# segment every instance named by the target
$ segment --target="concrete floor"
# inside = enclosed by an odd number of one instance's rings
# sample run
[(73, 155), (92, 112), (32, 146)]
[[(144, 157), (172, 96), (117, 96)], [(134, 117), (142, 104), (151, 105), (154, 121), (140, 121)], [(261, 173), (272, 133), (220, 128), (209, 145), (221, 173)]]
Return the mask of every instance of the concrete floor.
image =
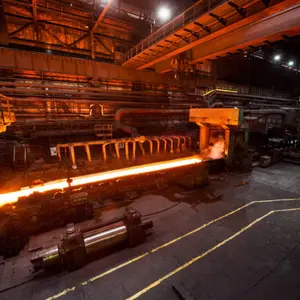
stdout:
[[(154, 232), (144, 244), (132, 249), (126, 249), (94, 262), (75, 272), (60, 274), (35, 280), (0, 294), (0, 299), (99, 299), (103, 300), (134, 299), (240, 299), (298, 299), (300, 295), (300, 246), (300, 166), (290, 165), (281, 163), (266, 169), (255, 168), (250, 175), (241, 175), (229, 174), (214, 178), (209, 187), (198, 191), (188, 192), (178, 188), (170, 188), (155, 195), (146, 195), (135, 201), (134, 205), (143, 215), (164, 209), (178, 202), (176, 206), (162, 213), (152, 216), (155, 225)], [(174, 287), (186, 297), (181, 298), (174, 292)]]

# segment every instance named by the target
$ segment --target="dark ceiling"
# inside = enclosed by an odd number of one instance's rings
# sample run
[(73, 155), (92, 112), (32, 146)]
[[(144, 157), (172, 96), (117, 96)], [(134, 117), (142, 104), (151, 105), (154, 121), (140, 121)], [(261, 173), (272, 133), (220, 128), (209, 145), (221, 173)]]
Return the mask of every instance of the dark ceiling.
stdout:
[[(292, 91), (296, 93), (300, 92), (299, 79), (300, 81), (300, 34), (299, 36), (289, 37), (283, 37), (283, 39), (274, 43), (270, 43), (266, 40), (264, 44), (257, 48), (249, 47), (247, 51), (239, 51), (225, 57), (220, 58), (215, 61), (217, 78), (221, 80), (226, 80), (238, 83), (247, 84), (268, 88), (273, 88), (279, 90), (283, 90)], [(280, 55), (280, 60), (277, 61), (274, 59), (276, 55)], [(288, 65), (289, 61), (293, 61), (293, 66)]]
[(292, 61), (293, 61), (293, 68), (300, 69), (300, 35), (299, 35), (291, 37), (285, 36), (284, 35), (282, 40), (276, 42), (271, 44), (266, 41), (265, 46), (261, 47), (260, 51), (263, 55), (264, 59), (268, 60), (275, 63), (274, 58), (276, 55), (280, 55), (280, 60), (276, 63), (280, 65), (283, 64), (287, 64)]

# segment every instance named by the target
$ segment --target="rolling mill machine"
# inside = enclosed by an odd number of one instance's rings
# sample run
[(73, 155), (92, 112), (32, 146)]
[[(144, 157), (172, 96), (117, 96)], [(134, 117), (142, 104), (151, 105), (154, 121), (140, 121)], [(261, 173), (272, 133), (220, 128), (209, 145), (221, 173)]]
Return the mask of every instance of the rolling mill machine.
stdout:
[(227, 167), (232, 168), (239, 167), (251, 168), (251, 161), (247, 156), (247, 148), (249, 136), (248, 125), (244, 120), (243, 110), (236, 108), (213, 108), (211, 109), (190, 109), (189, 121), (197, 124), (200, 128), (199, 144), (200, 156), (205, 159), (206, 157), (213, 159), (225, 158)]
[[(105, 225), (101, 220), (103, 210), (107, 208), (107, 199), (112, 197), (124, 200), (128, 194), (138, 190), (142, 191), (172, 183), (191, 189), (201, 187), (207, 183), (209, 163), (214, 162), (231, 164), (234, 160), (237, 136), (242, 134), (245, 141), (245, 133), (242, 110), (237, 109), (189, 109), (189, 122), (199, 125), (199, 138), (195, 139), (186, 135), (146, 136), (133, 136), (116, 139), (60, 144), (56, 146), (58, 161), (57, 165), (61, 165), (70, 160), (71, 166), (67, 177), (43, 182), (6, 193), (0, 194), (0, 200), (2, 221), (0, 230), (1, 254), (7, 257), (17, 255), (24, 247), (26, 243), (32, 245), (32, 235), (41, 235), (45, 232), (58, 227), (68, 226), (62, 230), (64, 236), (50, 245), (35, 237), (34, 245), (26, 248), (27, 261), (36, 270), (61, 267), (72, 269), (80, 267), (92, 258), (115, 249), (119, 246), (135, 246), (145, 241), (148, 230), (152, 228), (152, 222), (131, 208), (127, 208), (123, 217)], [(86, 222), (93, 222), (85, 226)]]

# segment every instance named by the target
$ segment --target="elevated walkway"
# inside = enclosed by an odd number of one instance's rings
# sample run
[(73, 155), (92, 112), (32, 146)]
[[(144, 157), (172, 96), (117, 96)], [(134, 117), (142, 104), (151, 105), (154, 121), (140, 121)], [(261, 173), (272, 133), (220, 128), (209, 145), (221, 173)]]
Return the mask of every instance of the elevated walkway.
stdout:
[[(210, 1), (207, 0), (203, 1), (199, 1), (189, 9), (166, 24), (130, 50), (127, 54), (127, 58), (123, 65), (139, 70), (151, 67), (169, 59), (181, 53), (191, 50), (191, 52), (187, 55), (191, 63), (195, 64), (206, 59), (213, 59), (219, 55), (223, 55), (230, 51), (234, 51), (238, 49), (246, 48), (250, 45), (262, 43), (266, 38), (274, 40), (280, 39), (283, 34), (294, 35), (299, 32), (300, 24), (300, 18), (298, 17), (300, 12), (299, 1), (295, 0), (273, 1), (243, 0), (229, 1), (220, 0)], [(159, 72), (163, 73), (163, 68), (159, 68)]]

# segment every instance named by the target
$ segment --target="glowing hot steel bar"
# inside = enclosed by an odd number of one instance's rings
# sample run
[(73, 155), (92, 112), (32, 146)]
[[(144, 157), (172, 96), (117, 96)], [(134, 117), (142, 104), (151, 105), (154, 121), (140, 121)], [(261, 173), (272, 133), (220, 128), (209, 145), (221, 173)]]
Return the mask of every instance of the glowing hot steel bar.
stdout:
[(55, 190), (59, 190), (64, 189), (69, 187), (69, 184), (73, 187), (82, 185), (95, 183), (103, 181), (115, 179), (128, 176), (150, 173), (180, 167), (201, 163), (203, 161), (197, 156), (192, 156), (192, 157), (177, 159), (169, 161), (160, 162), (137, 166), (116, 170), (76, 177), (72, 178), (71, 182), (69, 183), (66, 178), (53, 181), (40, 185), (32, 187), (27, 187), (18, 191), (2, 194), (0, 194), (0, 206), (7, 204), (11, 204), (17, 202), (18, 198), (31, 195), (35, 192), (41, 192), (39, 193)]

